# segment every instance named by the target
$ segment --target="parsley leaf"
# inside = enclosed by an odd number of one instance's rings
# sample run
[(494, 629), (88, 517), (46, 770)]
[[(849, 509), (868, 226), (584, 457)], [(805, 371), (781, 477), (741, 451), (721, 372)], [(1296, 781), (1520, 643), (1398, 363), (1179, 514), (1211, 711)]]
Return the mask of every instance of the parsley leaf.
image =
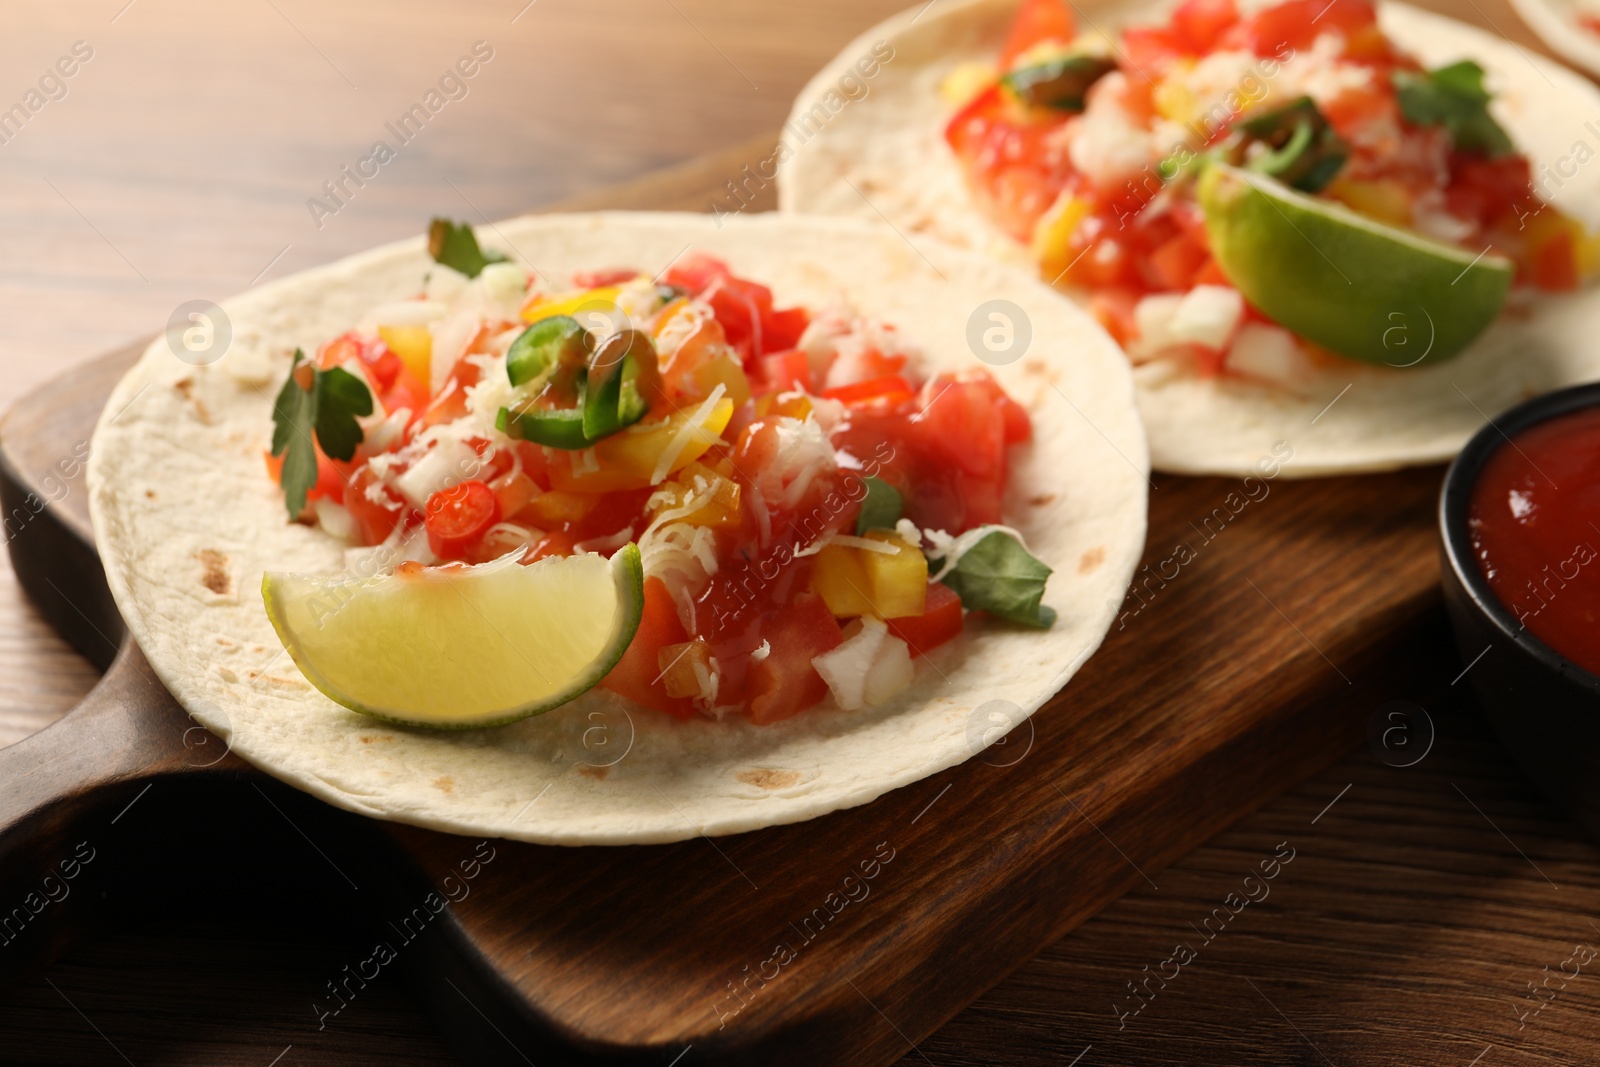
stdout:
[(1018, 540), (1006, 531), (995, 529), (972, 545), (940, 580), (958, 594), (964, 607), (974, 611), (981, 610), (1000, 618), (1041, 629), (1049, 628), (1058, 616), (1053, 609), (1040, 604), (1051, 569), (1030, 554)]
[(372, 396), (366, 385), (358, 378), (339, 366), (318, 373), (316, 377), (315, 423), (317, 440), (328, 457), (342, 461), (349, 461), (364, 437), (356, 417), (370, 415), (373, 410)]
[(318, 481), (318, 458), (313, 439), (332, 460), (349, 461), (364, 437), (356, 417), (370, 415), (373, 409), (372, 395), (363, 381), (342, 368), (318, 369), (308, 364), (303, 369), (304, 352), (297, 348), (288, 377), (274, 401), (271, 455), (284, 457), (280, 477), (291, 522), (304, 510), (309, 489)]
[(471, 227), (466, 223), (458, 224), (443, 218), (435, 218), (431, 221), (428, 233), (428, 251), (436, 262), (456, 270), (470, 278), (476, 278), (488, 264), (507, 261), (507, 257), (499, 252), (482, 250)]
[(1302, 96), (1283, 107), (1260, 115), (1240, 124), (1237, 129), (1247, 138), (1261, 143), (1267, 149), (1248, 164), (1250, 169), (1267, 174), (1301, 191), (1316, 193), (1329, 184), (1348, 159), (1349, 147), (1337, 134), (1309, 96)]
[(863, 480), (867, 491), (862, 500), (855, 531), (858, 537), (873, 529), (893, 529), (903, 513), (903, 502), (901, 494), (890, 484), (876, 477), (868, 477)]
[(1403, 116), (1415, 125), (1444, 126), (1451, 134), (1455, 148), (1479, 152), (1491, 157), (1506, 154), (1514, 148), (1510, 138), (1489, 113), (1487, 107), (1491, 97), (1483, 85), (1484, 69), (1472, 60), (1465, 60), (1427, 72), (1397, 70), (1391, 75)]

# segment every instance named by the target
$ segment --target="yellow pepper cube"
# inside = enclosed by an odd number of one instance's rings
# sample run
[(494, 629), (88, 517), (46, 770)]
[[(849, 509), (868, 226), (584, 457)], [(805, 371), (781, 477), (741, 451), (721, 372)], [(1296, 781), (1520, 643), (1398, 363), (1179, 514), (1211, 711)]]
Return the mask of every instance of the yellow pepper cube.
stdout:
[(812, 586), (836, 617), (871, 615), (885, 619), (921, 616), (926, 608), (927, 562), (921, 551), (890, 531), (871, 531), (866, 538), (894, 548), (893, 552), (830, 543), (818, 553), (812, 576)]
[(871, 597), (871, 583), (861, 557), (866, 554), (860, 549), (843, 545), (829, 544), (822, 548), (816, 556), (811, 579), (812, 589), (821, 597), (832, 614), (841, 618), (876, 614)]
[(866, 534), (868, 539), (896, 547), (893, 554), (858, 548), (869, 585), (875, 614), (885, 619), (921, 616), (925, 612), (928, 577), (927, 561), (922, 552), (892, 532), (876, 530)]

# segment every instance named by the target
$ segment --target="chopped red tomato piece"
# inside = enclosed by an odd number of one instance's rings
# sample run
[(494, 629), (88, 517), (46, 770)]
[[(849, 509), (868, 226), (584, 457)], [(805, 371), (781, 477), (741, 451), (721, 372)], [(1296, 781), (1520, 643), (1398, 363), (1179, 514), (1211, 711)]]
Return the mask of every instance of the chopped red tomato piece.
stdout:
[(1570, 291), (1576, 289), (1580, 280), (1577, 268), (1575, 240), (1571, 229), (1563, 227), (1531, 248), (1530, 279), (1533, 284), (1548, 291)]
[(821, 700), (828, 695), (828, 687), (812, 665), (813, 658), (838, 646), (844, 640), (839, 624), (820, 597), (805, 592), (786, 607), (769, 614), (763, 621), (761, 632), (769, 647), (769, 655), (749, 667), (747, 679), (751, 722), (761, 725), (785, 719)]
[(1006, 45), (1000, 59), (1001, 69), (1008, 69), (1019, 56), (1044, 43), (1052, 41), (1068, 45), (1077, 35), (1074, 15), (1064, 0), (1024, 0), (1012, 24)]
[(644, 599), (640, 624), (625, 653), (601, 684), (616, 693), (639, 703), (682, 719), (691, 719), (696, 714), (692, 699), (670, 696), (661, 682), (662, 671), (658, 661), (659, 652), (664, 647), (687, 642), (689, 638), (667, 586), (659, 577), (650, 577), (644, 581)]
[(363, 464), (356, 472), (344, 497), (344, 504), (357, 524), (361, 543), (369, 545), (379, 544), (386, 540), (407, 511), (404, 501), (392, 490), (382, 484), (369, 466)]
[(615, 268), (575, 272), (572, 277), (574, 286), (585, 289), (598, 288), (618, 285), (631, 281), (640, 275), (639, 270), (628, 268)]
[(1319, 35), (1328, 32), (1337, 32), (1348, 38), (1357, 32), (1376, 24), (1376, 11), (1367, 0), (1287, 0), (1287, 2), (1262, 9), (1248, 23), (1248, 46), (1259, 56), (1275, 56), (1286, 60), (1285, 50), (1292, 49), (1295, 54), (1309, 49)]
[(827, 398), (838, 400), (849, 405), (858, 405), (871, 403), (893, 405), (911, 400), (914, 396), (913, 388), (902, 375), (891, 375), (823, 391), (822, 395)]
[(488, 529), (500, 520), (499, 506), (494, 493), (483, 481), (471, 480), (437, 491), (428, 500), (423, 514), (430, 547), (441, 559), (464, 559)]
[(1239, 13), (1233, 0), (1185, 0), (1172, 13), (1172, 26), (1178, 39), (1188, 52), (1198, 55), (1212, 51), (1221, 36), (1239, 20)]
[(716, 281), (733, 276), (730, 268), (722, 261), (699, 252), (689, 252), (674, 262), (662, 276), (662, 283), (684, 290), (691, 296), (699, 296)]
[(907, 642), (913, 656), (920, 656), (959, 635), (963, 627), (963, 613), (960, 598), (953, 590), (938, 581), (928, 585), (926, 605), (923, 615), (887, 620), (889, 632)]
[(763, 357), (761, 363), (765, 386), (769, 392), (788, 392), (796, 390), (810, 390), (812, 382), (808, 356), (805, 352), (792, 349)]

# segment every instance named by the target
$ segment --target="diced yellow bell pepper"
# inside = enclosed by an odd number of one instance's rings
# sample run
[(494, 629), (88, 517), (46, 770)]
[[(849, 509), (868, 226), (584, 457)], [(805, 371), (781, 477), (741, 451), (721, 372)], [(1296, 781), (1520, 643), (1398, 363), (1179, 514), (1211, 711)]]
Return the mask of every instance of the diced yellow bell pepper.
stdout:
[[(553, 489), (576, 493), (600, 493), (649, 487), (656, 467), (663, 454), (702, 405), (696, 404), (663, 419), (637, 424), (601, 440), (592, 449), (594, 463), (590, 465), (586, 453), (571, 453), (557, 458), (548, 467)], [(699, 458), (721, 439), (720, 435), (732, 418), (735, 404), (725, 397), (720, 399), (689, 438), (689, 443), (673, 461), (668, 474), (676, 472)]]
[(1183, 59), (1176, 62), (1171, 72), (1157, 83), (1152, 94), (1152, 103), (1157, 113), (1167, 120), (1175, 122), (1187, 122), (1198, 110), (1195, 96), (1186, 83), (1184, 76), (1195, 64), (1193, 60)]
[(726, 394), (736, 407), (742, 405), (750, 399), (751, 393), (747, 378), (737, 357), (729, 351), (718, 353), (696, 370), (692, 376), (695, 385), (703, 397), (710, 395), (718, 384), (725, 386)]
[(408, 371), (425, 385), (430, 382), (432, 337), (429, 327), (425, 325), (407, 325), (403, 326), (378, 326), (378, 332), (385, 345), (400, 359)]
[(1410, 225), (1412, 220), (1412, 197), (1404, 185), (1391, 179), (1335, 179), (1326, 190), (1326, 195), (1343, 203), (1357, 212), (1380, 221), (1404, 227)]
[(531, 500), (521, 511), (518, 517), (530, 518), (546, 529), (579, 521), (599, 503), (598, 498), (592, 495), (553, 490), (541, 494)]
[(698, 479), (707, 485), (701, 496), (702, 503), (692, 512), (678, 520), (689, 525), (717, 528), (729, 528), (737, 526), (740, 521), (741, 488), (739, 484), (698, 462), (692, 462), (677, 473), (676, 480), (662, 484), (659, 498), (653, 496), (656, 513), (680, 508), (686, 503)]
[(755, 413), (758, 418), (777, 417), (789, 417), (804, 421), (812, 412), (813, 406), (809, 397), (802, 393), (791, 393), (781, 394), (767, 393), (756, 399)]
[[(597, 312), (608, 314), (615, 309), (620, 287), (609, 286), (586, 290), (576, 290), (563, 293), (534, 295), (521, 309), (521, 317), (525, 322), (532, 323), (551, 317), (562, 315), (577, 317), (579, 312)], [(580, 319), (585, 327), (593, 326), (590, 322)]]
[(1041, 277), (1053, 281), (1062, 275), (1077, 257), (1072, 246), (1072, 238), (1078, 227), (1091, 210), (1087, 200), (1073, 196), (1070, 192), (1063, 192), (1054, 205), (1040, 219), (1035, 228), (1032, 249), (1034, 260), (1039, 266)]
[(812, 586), (836, 617), (871, 615), (885, 619), (920, 616), (925, 612), (928, 577), (926, 559), (921, 551), (891, 531), (875, 530), (865, 535), (867, 539), (893, 546), (897, 551), (889, 553), (852, 546), (829, 544), (818, 553), (812, 574)]
[(992, 65), (974, 61), (966, 61), (959, 65), (943, 79), (938, 88), (941, 99), (954, 110), (962, 108), (995, 83), (999, 75)]

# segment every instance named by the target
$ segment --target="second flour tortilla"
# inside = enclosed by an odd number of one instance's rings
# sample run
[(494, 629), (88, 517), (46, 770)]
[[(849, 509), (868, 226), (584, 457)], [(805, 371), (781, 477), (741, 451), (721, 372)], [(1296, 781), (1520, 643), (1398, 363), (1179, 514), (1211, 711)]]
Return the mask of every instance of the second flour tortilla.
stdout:
[[(1600, 377), (1600, 291), (1592, 287), (1569, 295), (1537, 297), (1528, 307), (1511, 308), (1459, 358), (1415, 371), (1389, 370), (1347, 361), (1323, 370), (1302, 394), (1238, 380), (1203, 379), (1165, 359), (1134, 368), (1140, 408), (1147, 427), (1153, 467), (1177, 473), (1246, 475), (1282, 441), (1294, 450), (1282, 473), (1294, 477), (1382, 470), (1448, 460), (1487, 419), (1534, 395)], [(995, 62), (1018, 0), (958, 0), (912, 9), (865, 33), (817, 76), (798, 98), (784, 135), (789, 153), (778, 174), (783, 210), (886, 218), (914, 241), (923, 233), (1027, 267), (1028, 251), (989, 224), (970, 200), (958, 163), (942, 137), (952, 110), (938, 92), (944, 77), (964, 62)], [(1560, 180), (1543, 185), (1557, 207), (1593, 228), (1600, 227), (1600, 165), (1570, 167), (1580, 141), (1600, 153), (1600, 89), (1569, 70), (1491, 34), (1399, 3), (1379, 5), (1381, 27), (1429, 68), (1470, 57), (1484, 66), (1495, 99), (1491, 109), (1540, 176), (1541, 166), (1565, 163)], [(1082, 30), (1114, 34), (1126, 25), (1161, 21), (1170, 5), (1105, 2), (1074, 5)], [(865, 94), (839, 105), (838, 86), (879, 41), (893, 48)]]

